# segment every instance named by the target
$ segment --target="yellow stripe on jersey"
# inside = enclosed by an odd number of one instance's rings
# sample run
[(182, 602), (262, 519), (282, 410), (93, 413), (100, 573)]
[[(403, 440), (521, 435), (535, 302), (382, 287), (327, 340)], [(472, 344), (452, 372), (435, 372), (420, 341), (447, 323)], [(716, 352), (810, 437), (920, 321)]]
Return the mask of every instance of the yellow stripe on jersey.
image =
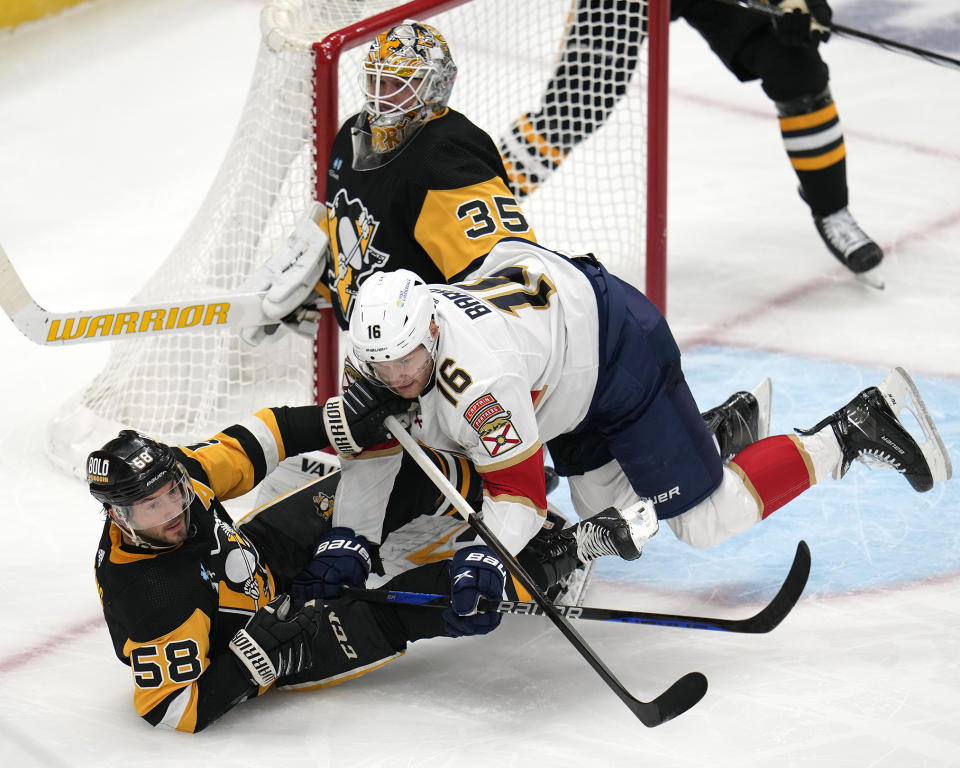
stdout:
[(430, 190), (426, 195), (414, 229), (415, 238), (448, 280), (461, 272), (473, 261), (483, 256), (500, 240), (507, 237), (521, 237), (536, 243), (535, 235), (515, 198), (498, 175), (489, 180), (463, 188), (444, 190)]
[(399, 651), (389, 656), (367, 665), (317, 681), (278, 686), (276, 690), (287, 691), (310, 691), (333, 686), (361, 676), (380, 668), (404, 655), (405, 651)]
[(201, 445), (195, 449), (181, 447), (182, 451), (199, 462), (206, 473), (209, 485), (215, 496), (222, 500), (234, 498), (249, 492), (253, 488), (255, 473), (254, 467), (239, 441), (221, 432), (214, 436), (215, 441)]
[[(277, 423), (275, 414), (271, 408), (265, 408), (255, 413), (254, 417), (264, 423), (273, 438), (275, 448), (268, 445), (259, 432), (252, 429), (248, 419), (240, 423), (253, 431), (264, 449), (265, 455), (268, 455), (268, 449), (272, 452), (276, 452), (278, 456), (278, 463), (286, 458), (285, 448), (279, 426)], [(271, 460), (268, 459), (267, 473), (271, 472), (275, 467), (269, 466)]]
[(787, 132), (816, 127), (837, 118), (838, 114), (836, 104), (832, 103), (827, 106), (809, 113), (793, 116), (780, 118), (779, 122), (781, 132)]
[(210, 664), (209, 656), (210, 618), (198, 607), (184, 623), (169, 633), (146, 643), (137, 642), (127, 639), (122, 653), (130, 659), (135, 686), (134, 702), (137, 713), (144, 717), (179, 689), (190, 689), (186, 699), (178, 700), (168, 713), (173, 723), (165, 717), (161, 722), (177, 730), (193, 732), (196, 726), (197, 710), (197, 680)]
[(436, 540), (416, 551), (406, 555), (405, 559), (418, 566), (452, 558), (458, 549), (464, 546), (451, 541), (468, 527), (468, 523), (464, 522), (449, 532), (445, 537)]
[(516, 600), (522, 602), (531, 602), (533, 599), (532, 595), (528, 592), (512, 573), (510, 577), (512, 582), (513, 588), (516, 594)]
[(842, 160), (845, 156), (845, 144), (840, 144), (839, 146), (823, 154), (809, 157), (790, 157), (791, 163), (794, 169), (800, 171), (807, 171), (820, 170), (830, 166)]

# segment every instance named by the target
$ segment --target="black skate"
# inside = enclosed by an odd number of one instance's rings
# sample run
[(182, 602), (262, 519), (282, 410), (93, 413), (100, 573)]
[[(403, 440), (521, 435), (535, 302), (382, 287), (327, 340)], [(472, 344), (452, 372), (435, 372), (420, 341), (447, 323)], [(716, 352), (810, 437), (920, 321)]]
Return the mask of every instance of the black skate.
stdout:
[(547, 518), (541, 529), (518, 556), (521, 564), (543, 588), (548, 599), (557, 604), (580, 606), (594, 569), (594, 563), (583, 564), (577, 557), (576, 540), (569, 522), (561, 513), (548, 503)]
[(576, 539), (577, 555), (580, 561), (586, 563), (605, 555), (615, 555), (627, 561), (635, 560), (641, 556), (643, 544), (657, 532), (658, 523), (653, 504), (647, 500), (642, 500), (620, 511), (615, 507), (609, 507), (589, 518), (580, 522), (567, 531)]
[[(622, 510), (610, 507), (592, 517), (560, 530), (555, 518), (563, 518), (555, 511), (552, 529), (544, 527), (525, 549), (538, 560), (536, 569), (542, 572), (549, 587), (545, 590), (547, 597), (557, 604), (581, 605), (591, 578), (596, 559), (605, 555), (614, 555), (629, 561), (640, 557), (643, 544), (657, 532), (658, 523), (653, 505), (646, 499)], [(548, 510), (548, 522), (552, 514)]]
[(872, 287), (880, 289), (884, 288), (884, 282), (877, 269), (883, 258), (883, 252), (879, 245), (863, 232), (846, 207), (825, 217), (814, 216), (814, 222), (817, 230), (830, 252), (862, 282)]
[(717, 441), (722, 460), (725, 464), (734, 456), (749, 445), (769, 435), (772, 389), (771, 379), (767, 378), (751, 392), (741, 391), (734, 394), (722, 404), (703, 413), (702, 416), (709, 430)]
[[(920, 493), (930, 490), (935, 481), (945, 481), (953, 473), (950, 460), (939, 434), (913, 382), (902, 368), (895, 368), (879, 387), (871, 387), (861, 392), (847, 405), (808, 430), (795, 430), (802, 435), (811, 435), (830, 425), (842, 450), (842, 461), (833, 474), (836, 479), (843, 478), (854, 460), (889, 467), (904, 475), (913, 488)], [(926, 439), (919, 444), (903, 426), (898, 417), (903, 409), (909, 409), (919, 424)]]

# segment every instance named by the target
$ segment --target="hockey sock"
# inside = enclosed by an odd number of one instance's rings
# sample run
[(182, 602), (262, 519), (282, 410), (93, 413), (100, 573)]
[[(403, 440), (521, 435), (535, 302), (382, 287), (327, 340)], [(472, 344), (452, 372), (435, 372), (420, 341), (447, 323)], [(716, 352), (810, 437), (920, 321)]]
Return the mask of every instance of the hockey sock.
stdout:
[(814, 484), (817, 478), (814, 463), (803, 442), (795, 436), (779, 435), (761, 440), (748, 446), (731, 460), (729, 468), (738, 474), (759, 506), (761, 519), (764, 519)]
[(512, 191), (519, 197), (532, 193), (563, 161), (573, 148), (601, 127), (626, 91), (639, 59), (640, 47), (645, 37), (644, 23), (640, 14), (613, 10), (608, 0), (578, 0), (571, 15), (556, 68), (544, 91), (539, 109), (515, 120), (510, 132), (500, 141), (500, 149)]
[(845, 144), (836, 106), (827, 88), (819, 94), (776, 103), (784, 146), (799, 180), (803, 197), (810, 207), (814, 216), (822, 218), (847, 207), (848, 195), (845, 164)]

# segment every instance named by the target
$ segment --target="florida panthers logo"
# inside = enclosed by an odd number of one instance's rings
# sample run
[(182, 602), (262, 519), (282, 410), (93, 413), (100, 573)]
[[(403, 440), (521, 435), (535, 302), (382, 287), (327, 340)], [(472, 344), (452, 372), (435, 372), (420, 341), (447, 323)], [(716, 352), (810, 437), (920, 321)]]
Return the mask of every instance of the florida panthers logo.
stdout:
[(374, 271), (382, 268), (389, 258), (388, 254), (378, 251), (372, 247), (372, 242), (379, 224), (358, 199), (349, 200), (345, 191), (340, 189), (328, 209), (328, 228), (332, 257), (326, 282), (330, 286), (344, 318), (349, 320), (360, 282)]
[(480, 437), (481, 442), (491, 457), (496, 457), (505, 453), (520, 444), (522, 440), (511, 421), (511, 412), (503, 408), (491, 394), (487, 393), (476, 400), (468, 406), (463, 415)]

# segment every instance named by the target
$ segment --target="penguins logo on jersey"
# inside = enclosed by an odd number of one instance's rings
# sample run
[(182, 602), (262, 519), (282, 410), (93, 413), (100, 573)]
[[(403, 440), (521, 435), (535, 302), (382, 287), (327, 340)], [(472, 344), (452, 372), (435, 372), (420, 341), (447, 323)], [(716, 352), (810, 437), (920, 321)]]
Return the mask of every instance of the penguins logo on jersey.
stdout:
[(328, 232), (332, 257), (326, 282), (335, 296), (345, 318), (349, 319), (356, 294), (363, 279), (374, 271), (383, 267), (389, 259), (389, 255), (372, 248), (372, 241), (379, 225), (359, 199), (350, 199), (342, 188), (336, 195), (332, 204), (328, 209)]
[(312, 499), (319, 514), (329, 519), (332, 514), (334, 503), (334, 497), (321, 491), (319, 491)]

